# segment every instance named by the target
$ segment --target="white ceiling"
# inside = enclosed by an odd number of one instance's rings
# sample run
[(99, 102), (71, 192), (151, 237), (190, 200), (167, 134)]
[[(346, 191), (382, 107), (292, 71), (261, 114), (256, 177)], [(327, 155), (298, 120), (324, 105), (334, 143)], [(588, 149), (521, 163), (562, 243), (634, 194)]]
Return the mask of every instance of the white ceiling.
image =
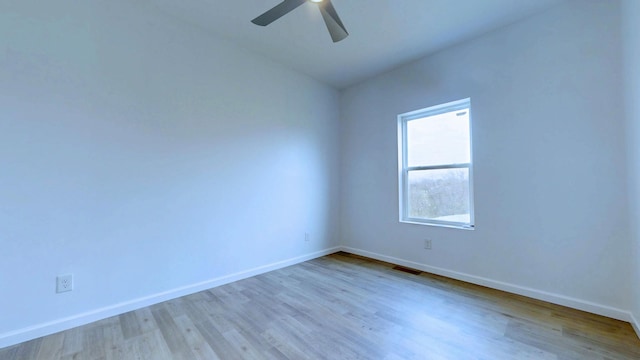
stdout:
[(250, 21), (282, 0), (150, 0), (162, 11), (203, 28), (221, 37), (338, 88), (345, 87), (460, 42), (520, 20), (558, 4), (565, 0), (331, 0), (350, 34), (349, 38), (337, 43), (332, 42), (316, 5), (307, 3), (266, 27), (255, 26)]

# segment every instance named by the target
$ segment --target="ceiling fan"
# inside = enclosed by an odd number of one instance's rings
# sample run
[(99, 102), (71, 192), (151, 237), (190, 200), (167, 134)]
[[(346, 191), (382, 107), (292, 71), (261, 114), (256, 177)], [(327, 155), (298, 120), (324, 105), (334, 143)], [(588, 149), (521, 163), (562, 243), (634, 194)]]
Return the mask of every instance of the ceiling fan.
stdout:
[(252, 23), (262, 26), (266, 26), (300, 6), (306, 2), (311, 2), (317, 5), (321, 13), (328, 30), (334, 43), (342, 40), (348, 36), (348, 32), (344, 26), (330, 0), (283, 0), (281, 3), (252, 20)]

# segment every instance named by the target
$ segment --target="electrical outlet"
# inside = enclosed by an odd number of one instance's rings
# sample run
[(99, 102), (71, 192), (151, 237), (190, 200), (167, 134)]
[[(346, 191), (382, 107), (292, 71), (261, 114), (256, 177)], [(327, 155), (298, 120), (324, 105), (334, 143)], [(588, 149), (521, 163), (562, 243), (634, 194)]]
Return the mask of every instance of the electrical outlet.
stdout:
[(59, 293), (71, 291), (73, 290), (73, 275), (71, 274), (67, 274), (65, 275), (61, 275), (57, 276), (56, 281), (56, 292)]
[(309, 233), (305, 233), (305, 240), (306, 242), (310, 241), (310, 235)]
[(429, 239), (425, 239), (424, 244), (424, 248), (430, 250), (432, 249), (432, 241)]

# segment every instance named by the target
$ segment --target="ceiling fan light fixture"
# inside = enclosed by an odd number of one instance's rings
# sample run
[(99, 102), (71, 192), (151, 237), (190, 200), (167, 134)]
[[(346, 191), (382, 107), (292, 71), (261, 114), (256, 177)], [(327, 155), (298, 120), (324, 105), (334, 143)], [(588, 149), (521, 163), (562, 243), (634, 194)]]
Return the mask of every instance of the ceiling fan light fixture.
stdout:
[(311, 2), (316, 3), (320, 3), (324, 1), (325, 0), (308, 0)]

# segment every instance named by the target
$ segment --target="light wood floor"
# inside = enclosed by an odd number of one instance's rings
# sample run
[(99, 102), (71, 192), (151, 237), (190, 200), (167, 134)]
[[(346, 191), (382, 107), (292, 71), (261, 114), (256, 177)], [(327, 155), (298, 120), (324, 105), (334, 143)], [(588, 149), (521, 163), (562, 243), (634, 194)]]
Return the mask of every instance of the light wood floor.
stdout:
[(393, 265), (343, 253), (342, 252), (132, 312), (0, 350), (0, 359), (311, 359), (623, 359), (640, 359), (640, 342), (629, 324), (531, 299), (424, 273), (416, 275), (392, 269)]

